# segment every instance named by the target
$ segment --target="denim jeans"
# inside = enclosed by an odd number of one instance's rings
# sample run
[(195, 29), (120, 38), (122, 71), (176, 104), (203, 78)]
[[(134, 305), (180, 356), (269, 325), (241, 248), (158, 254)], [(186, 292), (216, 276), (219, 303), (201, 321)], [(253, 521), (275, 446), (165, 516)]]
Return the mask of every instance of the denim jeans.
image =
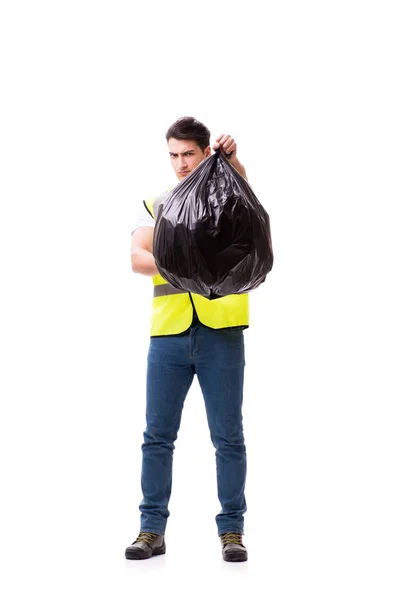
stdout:
[(143, 499), (140, 505), (141, 517), (141, 531), (164, 534), (169, 514), (168, 505), (171, 493), (173, 453), (181, 420), (182, 411), (185, 398), (196, 374), (203, 394), (211, 439), (216, 451), (217, 485), (221, 511), (216, 517), (218, 534), (229, 532), (243, 533), (244, 514), (246, 510), (245, 492), (246, 466), (246, 451), (243, 433), (242, 412), (244, 366), (244, 336), (242, 330), (212, 330), (198, 323), (193, 325), (185, 335), (151, 338), (148, 356), (146, 417), (146, 427), (142, 449), (142, 470), (141, 479)]

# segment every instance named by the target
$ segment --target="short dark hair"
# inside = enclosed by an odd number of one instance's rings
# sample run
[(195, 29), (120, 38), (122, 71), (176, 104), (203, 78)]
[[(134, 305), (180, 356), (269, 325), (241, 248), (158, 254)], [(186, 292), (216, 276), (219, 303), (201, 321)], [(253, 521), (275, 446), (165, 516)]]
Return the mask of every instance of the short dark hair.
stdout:
[(181, 117), (176, 122), (171, 125), (166, 134), (167, 142), (171, 138), (182, 140), (194, 140), (203, 152), (210, 144), (210, 132), (204, 124), (192, 117)]

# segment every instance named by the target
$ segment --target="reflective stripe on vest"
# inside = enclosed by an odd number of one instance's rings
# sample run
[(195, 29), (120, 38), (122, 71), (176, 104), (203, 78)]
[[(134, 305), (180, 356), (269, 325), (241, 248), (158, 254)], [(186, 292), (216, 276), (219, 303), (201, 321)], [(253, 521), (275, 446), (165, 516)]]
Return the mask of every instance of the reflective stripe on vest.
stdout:
[[(247, 327), (249, 323), (249, 303), (248, 294), (237, 294), (225, 296), (214, 300), (209, 300), (200, 295), (181, 291), (170, 284), (159, 274), (152, 276), (154, 287), (153, 307), (151, 321), (151, 337), (160, 336), (175, 335), (186, 331), (193, 322), (193, 304), (200, 322), (206, 326), (215, 329), (221, 329), (235, 327)], [(160, 205), (167, 197), (168, 191), (159, 196), (143, 202), (154, 219)]]
[(154, 297), (157, 297), (171, 295), (184, 293), (186, 293), (181, 290), (176, 288), (168, 283), (165, 284), (159, 284), (154, 286)]

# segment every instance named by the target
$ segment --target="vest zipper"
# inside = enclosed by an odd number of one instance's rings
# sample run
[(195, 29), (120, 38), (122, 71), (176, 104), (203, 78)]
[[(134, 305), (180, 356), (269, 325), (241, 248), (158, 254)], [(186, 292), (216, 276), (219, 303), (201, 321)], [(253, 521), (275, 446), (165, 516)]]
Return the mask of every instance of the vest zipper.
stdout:
[(192, 296), (190, 292), (188, 292), (193, 309), (194, 313), (193, 318), (194, 321), (199, 321), (199, 320), (195, 306), (193, 301)]

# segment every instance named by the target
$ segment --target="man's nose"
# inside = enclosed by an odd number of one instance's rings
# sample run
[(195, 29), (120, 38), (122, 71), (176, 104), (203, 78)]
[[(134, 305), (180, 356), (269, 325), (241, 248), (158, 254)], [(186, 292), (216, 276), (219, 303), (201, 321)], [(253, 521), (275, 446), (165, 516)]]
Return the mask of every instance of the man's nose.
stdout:
[(181, 157), (178, 158), (178, 166), (179, 170), (183, 170), (187, 166), (186, 161), (186, 157), (181, 156)]

